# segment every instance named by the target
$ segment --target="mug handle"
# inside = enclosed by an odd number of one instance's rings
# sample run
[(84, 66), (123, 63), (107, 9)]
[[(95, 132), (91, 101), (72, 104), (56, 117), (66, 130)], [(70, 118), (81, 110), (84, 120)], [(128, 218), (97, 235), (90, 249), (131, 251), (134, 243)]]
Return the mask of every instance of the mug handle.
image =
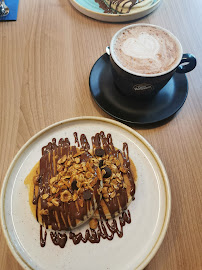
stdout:
[[(194, 55), (190, 54), (183, 54), (182, 59), (179, 65), (176, 70), (177, 73), (186, 73), (192, 71), (196, 66), (196, 57), (195, 59)], [(183, 65), (182, 65), (183, 63), (187, 63)]]
[(106, 52), (110, 57), (110, 47), (108, 45), (106, 48)]

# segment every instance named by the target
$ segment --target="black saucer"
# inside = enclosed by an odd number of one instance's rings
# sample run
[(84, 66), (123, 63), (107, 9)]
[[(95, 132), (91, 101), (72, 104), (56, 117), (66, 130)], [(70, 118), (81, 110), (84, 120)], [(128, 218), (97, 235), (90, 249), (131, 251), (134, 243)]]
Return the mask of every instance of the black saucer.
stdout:
[(132, 124), (149, 124), (158, 122), (166, 119), (174, 115), (183, 105), (186, 99), (188, 92), (188, 84), (187, 79), (185, 74), (174, 73), (174, 75), (163, 89), (154, 97), (148, 101), (142, 101), (138, 100), (133, 97), (127, 97), (122, 95), (116, 87), (113, 82), (109, 57), (106, 53), (97, 60), (92, 69), (90, 75), (89, 82), (91, 93), (97, 104), (107, 113), (120, 121)]

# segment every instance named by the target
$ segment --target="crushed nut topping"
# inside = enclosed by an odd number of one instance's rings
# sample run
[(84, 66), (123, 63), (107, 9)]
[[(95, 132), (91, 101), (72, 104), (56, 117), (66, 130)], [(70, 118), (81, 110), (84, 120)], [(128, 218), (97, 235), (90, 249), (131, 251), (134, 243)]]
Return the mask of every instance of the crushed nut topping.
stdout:
[[(102, 195), (103, 199), (107, 202), (112, 199), (116, 196), (120, 196), (119, 188), (127, 188), (123, 175), (127, 173), (128, 169), (123, 166), (120, 161), (119, 158), (112, 155), (106, 155), (101, 148), (97, 152), (96, 151), (97, 155), (89, 158), (88, 161), (82, 161), (80, 156), (83, 152), (78, 149), (76, 154), (72, 155), (64, 155), (57, 161), (56, 165), (57, 171), (57, 175), (51, 178), (49, 181), (50, 194), (46, 193), (42, 195), (42, 199), (47, 201), (48, 207), (60, 205), (60, 201), (65, 203), (78, 201), (78, 205), (83, 208), (84, 198), (84, 194), (87, 190), (93, 193), (94, 189), (93, 188), (97, 183), (98, 180), (102, 181), (102, 185), (97, 191), (99, 195)], [(34, 183), (38, 184), (37, 183), (37, 179), (33, 179)], [(88, 197), (91, 197), (89, 192)]]
[[(70, 155), (65, 155), (60, 158), (56, 163), (57, 175), (53, 177), (49, 180), (49, 194), (47, 193), (43, 194), (42, 197), (43, 200), (47, 200), (48, 207), (55, 206), (60, 206), (60, 201), (66, 203), (73, 201), (73, 202), (78, 201), (79, 206), (83, 208), (83, 200), (84, 192), (88, 190), (93, 194), (94, 190), (94, 187), (97, 183), (98, 179), (102, 180), (101, 172), (99, 166), (99, 159), (91, 157), (86, 161), (81, 160), (80, 154), (85, 153), (77, 148), (77, 152), (74, 156)], [(36, 179), (32, 180), (36, 182)], [(89, 196), (89, 198), (93, 196)]]
[(99, 191), (102, 193), (103, 197), (106, 202), (109, 202), (109, 199), (113, 199), (116, 196), (120, 196), (119, 192), (120, 188), (125, 188), (127, 187), (124, 181), (123, 174), (126, 174), (129, 170), (122, 165), (121, 164), (120, 160), (112, 155), (106, 155), (102, 157), (102, 162), (99, 161), (102, 166), (101, 167), (101, 173), (103, 176), (103, 188)]

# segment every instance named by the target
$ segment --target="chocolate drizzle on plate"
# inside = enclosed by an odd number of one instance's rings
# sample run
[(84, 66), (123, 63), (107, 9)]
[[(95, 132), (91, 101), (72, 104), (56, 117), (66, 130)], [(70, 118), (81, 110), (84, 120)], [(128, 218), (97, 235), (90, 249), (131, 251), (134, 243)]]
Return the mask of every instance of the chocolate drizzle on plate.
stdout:
[(50, 232), (50, 234), (52, 241), (54, 244), (54, 245), (58, 245), (62, 248), (64, 248), (66, 244), (67, 240), (67, 236), (66, 233), (61, 234), (61, 233), (55, 231), (54, 233), (52, 232)]
[(44, 226), (40, 225), (40, 243), (41, 247), (44, 247), (46, 244), (47, 233), (45, 229), (44, 236), (43, 235), (43, 227)]
[[(127, 212), (123, 212), (121, 217), (119, 217), (120, 225), (120, 229), (118, 228), (116, 220), (114, 218), (110, 226), (110, 224), (107, 220), (104, 225), (104, 222), (102, 220), (98, 223), (98, 227), (97, 231), (93, 229), (87, 229), (85, 233), (85, 237), (84, 238), (81, 232), (77, 234), (76, 234), (72, 232), (69, 233), (69, 238), (72, 239), (73, 243), (76, 245), (80, 243), (81, 241), (84, 243), (86, 243), (88, 241), (92, 243), (99, 243), (101, 238), (110, 240), (111, 241), (114, 237), (115, 234), (117, 234), (119, 238), (123, 237), (123, 227), (124, 227), (126, 223), (131, 223), (131, 218), (129, 210)], [(110, 235), (107, 230), (107, 229), (108, 228), (109, 232), (110, 230)], [(108, 227), (106, 229), (106, 224), (107, 226)]]
[(74, 132), (73, 134), (75, 139), (75, 143), (77, 143), (77, 146), (80, 147), (80, 145), (77, 132)]
[[(79, 244), (81, 241), (85, 244), (88, 240), (91, 243), (99, 243), (101, 238), (106, 239), (110, 241), (113, 240), (115, 233), (120, 238), (124, 237), (123, 236), (123, 228), (127, 222), (129, 225), (131, 222), (131, 217), (130, 212), (128, 209), (126, 214), (126, 212), (122, 212), (122, 216), (119, 217), (120, 229), (118, 227), (117, 222), (114, 218), (110, 226), (109, 221), (105, 221), (101, 220), (98, 224), (98, 226), (97, 231), (93, 229), (87, 229), (85, 232), (85, 238), (80, 231), (78, 234), (76, 234), (72, 232), (69, 233), (69, 239), (71, 239), (75, 245)], [(61, 233), (54, 231), (56, 232), (50, 232), (50, 234), (52, 241), (54, 245), (57, 245), (64, 249), (65, 246), (67, 241), (67, 237), (66, 233), (61, 234)], [(45, 235), (43, 239), (42, 233), (43, 229), (42, 225), (40, 225), (40, 241), (41, 247), (45, 247), (46, 242), (47, 233), (45, 229)], [(108, 227), (108, 229), (110, 233), (108, 233), (107, 229)]]

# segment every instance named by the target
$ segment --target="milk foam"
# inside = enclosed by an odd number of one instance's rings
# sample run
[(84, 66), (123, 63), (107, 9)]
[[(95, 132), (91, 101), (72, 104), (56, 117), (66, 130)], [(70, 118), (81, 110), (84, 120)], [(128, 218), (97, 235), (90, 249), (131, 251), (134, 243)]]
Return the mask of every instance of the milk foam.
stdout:
[(137, 37), (139, 38), (129, 38), (125, 41), (124, 42), (122, 48), (121, 48), (124, 54), (130, 56), (134, 58), (139, 58), (143, 59), (152, 58), (154, 59), (159, 50), (160, 46), (160, 45), (157, 39), (153, 37), (153, 36), (146, 33), (142, 33)]
[(170, 35), (166, 32), (161, 29), (157, 28), (153, 26), (147, 26), (142, 25), (124, 29), (120, 34), (119, 34), (114, 43), (113, 48), (114, 53), (117, 60), (122, 66), (133, 72), (143, 74), (156, 74), (161, 73), (175, 67), (178, 63), (180, 56), (181, 50), (175, 39)]

